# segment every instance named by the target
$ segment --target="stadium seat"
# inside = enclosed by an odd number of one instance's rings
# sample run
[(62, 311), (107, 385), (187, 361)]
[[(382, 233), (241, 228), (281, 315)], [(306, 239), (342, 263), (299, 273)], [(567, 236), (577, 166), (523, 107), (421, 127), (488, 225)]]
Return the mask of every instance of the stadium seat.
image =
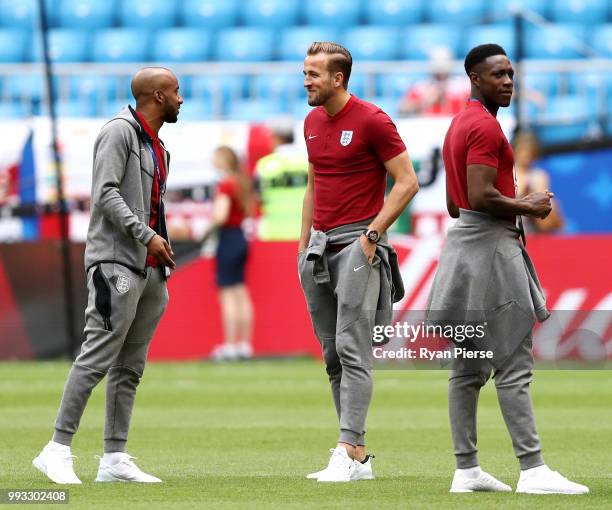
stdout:
[(207, 30), (192, 28), (174, 28), (162, 30), (156, 33), (153, 48), (153, 60), (167, 62), (195, 62), (207, 60), (210, 56), (211, 42), (211, 34)]
[(352, 55), (353, 59), (362, 60), (396, 60), (399, 40), (399, 29), (387, 26), (359, 26), (347, 30), (341, 39), (342, 44), (349, 49)]
[(377, 75), (377, 90), (381, 96), (385, 96), (398, 102), (414, 84), (428, 77), (426, 73), (402, 73), (381, 74)]
[(538, 93), (543, 97), (544, 101), (549, 97), (560, 93), (560, 88), (561, 78), (559, 74), (554, 72), (527, 72), (523, 77), (523, 85), (528, 94)]
[(595, 27), (590, 33), (590, 46), (594, 48), (597, 57), (612, 58), (612, 22)]
[(558, 24), (541, 27), (529, 26), (526, 32), (525, 44), (526, 58), (543, 59), (562, 59), (583, 58), (585, 55), (581, 47), (585, 42), (586, 31), (584, 26), (572, 24)]
[[(25, 28), (31, 30), (38, 26), (39, 15), (38, 6), (38, 0), (0, 0), (0, 26), (11, 28)], [(56, 24), (56, 0), (45, 0), (46, 10), (49, 26), (52, 27)]]
[(605, 23), (607, 20), (608, 0), (573, 0), (571, 1), (557, 1), (551, 3), (551, 17), (553, 21), (565, 23), (598, 24)]
[(146, 30), (138, 29), (117, 28), (103, 30), (95, 32), (92, 53), (92, 60), (98, 62), (139, 62), (148, 60), (148, 38)]
[(119, 21), (122, 26), (127, 27), (137, 27), (149, 29), (172, 27), (176, 25), (176, 2), (165, 0), (120, 0), (119, 5)]
[(367, 75), (363, 73), (352, 73), (349, 80), (348, 91), (360, 98), (363, 98), (367, 96), (372, 97), (377, 95), (376, 84), (376, 75)]
[(281, 28), (297, 24), (298, 12), (298, 0), (246, 0), (242, 6), (241, 15), (242, 22), (246, 25), (251, 26), (260, 26), (272, 28)]
[(432, 50), (439, 47), (445, 47), (449, 49), (455, 57), (459, 56), (460, 52), (461, 29), (455, 25), (435, 25), (426, 24), (422, 25), (415, 25), (404, 30), (400, 39), (400, 57), (407, 59), (427, 60), (430, 56)]
[(280, 102), (283, 109), (287, 109), (294, 101), (306, 101), (305, 96), (305, 90), (303, 86), (303, 75), (296, 73), (292, 74), (287, 74), (259, 75), (252, 77), (249, 89), (249, 97), (256, 99), (261, 99), (276, 100)]
[(429, 0), (425, 3), (430, 23), (460, 23), (477, 25), (485, 21), (486, 8), (486, 4), (485, 0), (472, 0), (468, 1), (462, 0)]
[(474, 47), (482, 44), (493, 43), (500, 45), (504, 48), (510, 59), (513, 59), (515, 55), (515, 35), (513, 26), (505, 24), (503, 25), (488, 25), (471, 28), (466, 33), (463, 42), (463, 46), (462, 50), (458, 56), (465, 56)]
[(125, 99), (123, 100), (118, 100), (105, 102), (101, 103), (97, 110), (97, 116), (107, 119), (113, 118), (115, 116), (124, 108), (130, 103), (133, 108), (135, 106), (133, 98), (132, 100)]
[(69, 92), (71, 100), (86, 100), (95, 103), (103, 101), (115, 100), (117, 96), (118, 84), (118, 80), (116, 76), (104, 75), (87, 74), (85, 75), (71, 75), (69, 81)]
[(0, 104), (0, 118), (21, 118), (28, 117), (30, 113), (29, 109), (21, 102), (17, 101), (2, 101)]
[(208, 120), (214, 118), (214, 111), (212, 102), (209, 100), (202, 100), (192, 99), (181, 104), (179, 119), (183, 121), (187, 120), (191, 121)]
[(232, 101), (229, 105), (225, 118), (229, 120), (263, 121), (280, 116), (286, 112), (278, 101), (274, 100), (268, 100), (248, 99), (242, 100)]
[(309, 114), (313, 107), (312, 107), (305, 101), (296, 101), (291, 106), (290, 112), (293, 118), (296, 119), (302, 120)]
[[(87, 55), (89, 44), (89, 35), (86, 30), (72, 29), (51, 29), (49, 32), (48, 42), (49, 46), (49, 57), (54, 62), (83, 62), (88, 60)], [(37, 62), (43, 60), (42, 41), (39, 33), (32, 39), (31, 56), (31, 60)]]
[(304, 14), (306, 23), (312, 25), (330, 25), (339, 28), (350, 28), (351, 26), (359, 24), (360, 20), (362, 0), (310, 0), (305, 3), (305, 10)]
[(246, 80), (244, 76), (240, 75), (201, 75), (191, 77), (191, 100), (204, 100), (210, 102), (214, 112), (220, 114), (227, 109), (227, 105), (234, 101), (243, 99), (246, 87)]
[(514, 14), (519, 11), (530, 11), (544, 17), (548, 17), (549, 0), (496, 0), (490, 4), (490, 13), (495, 23), (510, 23)]
[(217, 60), (226, 61), (267, 61), (272, 60), (274, 44), (274, 30), (262, 28), (240, 27), (242, 28), (225, 29), (220, 31), (217, 38), (215, 56)]
[(27, 49), (30, 39), (28, 32), (22, 29), (0, 29), (0, 63), (21, 63), (26, 59)]
[(183, 6), (179, 13), (179, 20), (183, 25), (191, 27), (199, 27), (219, 29), (233, 26), (237, 24), (238, 16), (238, 0), (184, 0)]
[(60, 26), (64, 28), (90, 29), (111, 28), (113, 24), (115, 11), (115, 2), (112, 0), (103, 1), (97, 0), (61, 0), (58, 19)]
[(365, 19), (368, 24), (379, 25), (388, 25), (402, 26), (423, 22), (423, 5), (421, 0), (383, 0), (376, 2), (366, 2), (365, 13)]
[[(86, 100), (62, 100), (55, 103), (55, 113), (58, 118), (77, 118), (94, 117), (96, 113), (96, 104)], [(40, 114), (45, 116), (49, 115), (49, 108), (46, 102), (41, 105)]]
[(338, 39), (338, 30), (330, 26), (302, 26), (284, 29), (281, 33), (281, 38), (279, 46), (279, 58), (288, 61), (296, 60), (301, 61), (305, 58), (306, 52), (310, 44), (314, 41), (334, 41)]
[(584, 137), (589, 133), (593, 111), (585, 97), (574, 95), (558, 96), (549, 98), (545, 111), (539, 118), (536, 124), (536, 131), (542, 143), (547, 144), (565, 143), (574, 141), (578, 141)]

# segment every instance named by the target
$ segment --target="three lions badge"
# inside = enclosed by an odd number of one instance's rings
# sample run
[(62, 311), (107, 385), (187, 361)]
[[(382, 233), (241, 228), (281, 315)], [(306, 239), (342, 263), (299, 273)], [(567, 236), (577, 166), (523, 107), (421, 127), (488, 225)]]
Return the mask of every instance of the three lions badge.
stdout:
[(340, 144), (343, 146), (347, 146), (351, 143), (353, 134), (353, 131), (342, 131), (340, 140)]
[(130, 278), (123, 274), (119, 274), (117, 278), (116, 284), (116, 288), (119, 293), (123, 294), (129, 291), (131, 282)]

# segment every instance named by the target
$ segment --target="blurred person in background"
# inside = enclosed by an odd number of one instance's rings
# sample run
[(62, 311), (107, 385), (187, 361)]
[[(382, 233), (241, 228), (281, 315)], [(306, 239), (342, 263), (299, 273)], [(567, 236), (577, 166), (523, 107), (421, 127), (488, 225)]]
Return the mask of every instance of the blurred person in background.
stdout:
[(245, 359), (252, 357), (253, 351), (251, 341), (253, 318), (253, 306), (245, 282), (245, 266), (248, 254), (248, 244), (241, 224), (252, 213), (253, 199), (252, 187), (249, 177), (241, 170), (239, 158), (234, 150), (227, 146), (220, 146), (214, 151), (213, 164), (222, 174), (214, 198), (211, 228), (218, 230), (218, 244), (216, 252), (216, 282), (219, 290), (224, 336), (224, 342), (213, 349), (210, 357), (215, 361)]
[(416, 115), (455, 115), (462, 110), (470, 94), (470, 90), (463, 78), (456, 76), (450, 76), (453, 66), (453, 53), (446, 47), (437, 47), (432, 49), (430, 56), (431, 76), (414, 84), (407, 92), (402, 99), (399, 106), (400, 114), (405, 116)]
[(301, 207), (308, 176), (308, 161), (307, 156), (303, 150), (298, 149), (294, 143), (293, 122), (289, 123), (279, 123), (271, 125), (273, 152), (257, 161), (255, 170), (262, 206), (262, 215), (259, 226), (259, 239), (268, 241), (295, 240), (299, 239), (301, 224)]
[[(548, 173), (543, 169), (532, 166), (534, 162), (539, 156), (540, 152), (539, 140), (533, 132), (519, 132), (513, 141), (515, 158), (515, 167), (518, 187), (517, 194), (521, 199), (531, 193), (544, 192), (550, 189), (550, 179)], [(545, 218), (525, 217), (524, 226), (526, 232), (552, 233), (560, 231), (564, 227), (564, 222), (557, 197), (551, 199), (552, 209), (549, 215)]]

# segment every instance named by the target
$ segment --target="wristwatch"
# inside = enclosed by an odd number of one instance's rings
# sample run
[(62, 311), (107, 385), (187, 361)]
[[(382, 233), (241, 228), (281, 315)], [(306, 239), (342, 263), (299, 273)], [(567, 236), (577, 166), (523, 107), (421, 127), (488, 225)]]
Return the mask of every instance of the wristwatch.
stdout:
[(378, 242), (380, 239), (380, 235), (377, 231), (373, 230), (364, 230), (363, 234), (364, 234), (369, 242), (374, 244)]

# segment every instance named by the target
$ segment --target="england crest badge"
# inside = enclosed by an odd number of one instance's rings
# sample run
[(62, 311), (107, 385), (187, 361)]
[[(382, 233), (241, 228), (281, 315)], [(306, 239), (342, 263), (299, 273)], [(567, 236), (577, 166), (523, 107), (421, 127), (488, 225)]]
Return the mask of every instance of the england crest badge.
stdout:
[(131, 282), (130, 278), (123, 274), (119, 274), (117, 278), (116, 284), (116, 288), (119, 293), (123, 294), (129, 291)]
[(351, 143), (353, 134), (353, 131), (342, 131), (340, 140), (340, 144), (343, 146), (347, 146)]

